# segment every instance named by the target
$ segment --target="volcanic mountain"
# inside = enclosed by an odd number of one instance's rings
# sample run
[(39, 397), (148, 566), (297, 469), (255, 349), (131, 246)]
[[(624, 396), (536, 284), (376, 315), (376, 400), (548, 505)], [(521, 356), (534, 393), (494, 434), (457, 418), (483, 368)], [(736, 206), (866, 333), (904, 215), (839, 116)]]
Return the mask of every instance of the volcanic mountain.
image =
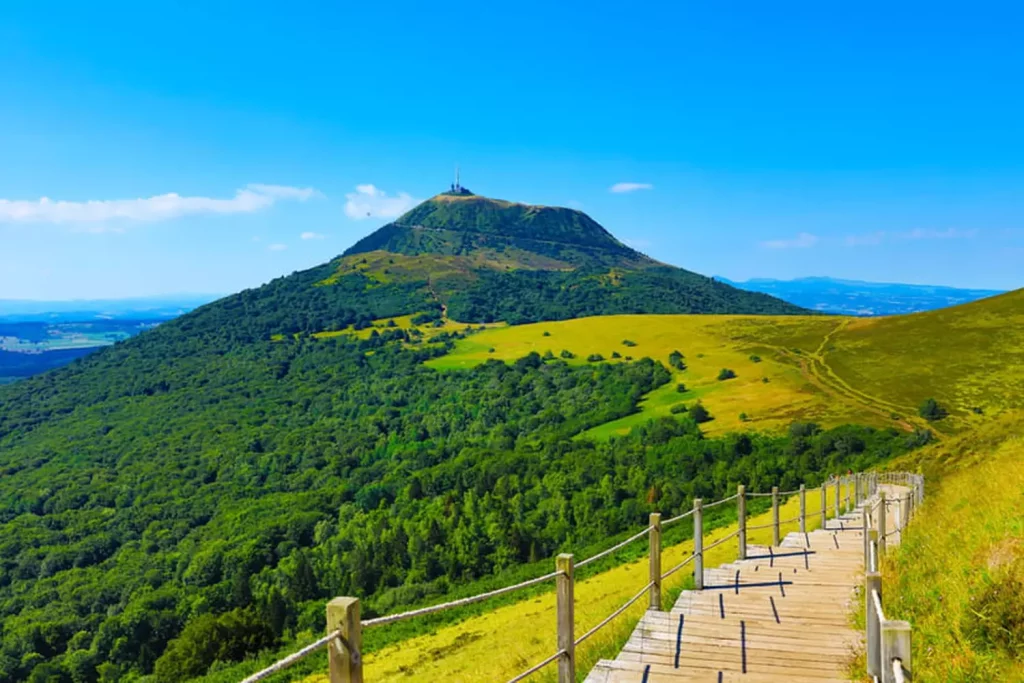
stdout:
[(770, 296), (743, 291), (692, 272), (663, 264), (625, 245), (585, 213), (567, 208), (530, 205), (483, 197), (463, 191), (437, 195), (357, 242), (330, 265), (332, 272), (317, 284), (361, 289), (374, 300), (377, 316), (411, 312), (408, 308), (446, 310), (451, 318), (464, 322), (508, 321), (513, 323), (619, 313), (739, 313), (788, 314), (804, 310)]

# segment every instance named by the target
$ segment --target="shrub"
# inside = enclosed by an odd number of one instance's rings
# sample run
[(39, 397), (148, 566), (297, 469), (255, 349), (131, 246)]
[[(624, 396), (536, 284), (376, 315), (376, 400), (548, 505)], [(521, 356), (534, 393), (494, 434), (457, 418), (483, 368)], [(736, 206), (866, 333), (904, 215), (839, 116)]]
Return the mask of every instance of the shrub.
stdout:
[(747, 422), (749, 419), (748, 415), (744, 412), (739, 413), (739, 420), (742, 422)]
[(671, 406), (670, 411), (671, 414), (679, 414), (684, 413), (688, 411), (688, 407), (683, 403), (679, 403)]
[(697, 424), (705, 423), (711, 420), (713, 418), (699, 400), (689, 411), (690, 416)]
[(620, 353), (616, 351), (614, 351), (611, 356), (614, 359), (618, 359), (622, 357)]
[(555, 357), (552, 351), (550, 349), (545, 352), (543, 356), (543, 360), (547, 361), (548, 360), (553, 360)]
[(575, 358), (575, 354), (568, 350), (563, 349), (560, 353), (560, 357), (564, 359), (571, 359)]
[(967, 616), (966, 632), (982, 649), (991, 648), (1001, 649), (1014, 660), (1024, 655), (1024, 558), (1019, 558), (1008, 566), (999, 567), (986, 578), (983, 586), (971, 599), (972, 604)]
[(935, 421), (945, 418), (948, 414), (945, 408), (940, 405), (934, 398), (928, 398), (919, 406), (919, 415), (923, 418), (929, 421)]
[(587, 362), (599, 362), (604, 360), (604, 358), (601, 354), (593, 353), (586, 358)]
[(676, 387), (676, 391), (679, 393), (685, 393), (687, 390), (686, 385), (683, 383), (678, 383)]
[(749, 357), (749, 358), (752, 362), (756, 363), (760, 363), (762, 360), (760, 356), (755, 354), (754, 354)]
[(682, 371), (686, 369), (686, 366), (683, 354), (677, 350), (675, 350), (668, 356), (669, 365), (677, 370)]
[(550, 332), (545, 330), (542, 335), (544, 337), (549, 337), (551, 336)]
[(629, 347), (633, 347), (637, 346), (637, 343), (631, 340), (627, 339), (626, 339), (622, 341), (622, 345)]
[(424, 325), (433, 323), (440, 320), (440, 313), (434, 313), (424, 312), (412, 317), (411, 322), (415, 325)]
[(916, 429), (913, 434), (908, 435), (903, 439), (906, 446), (911, 449), (926, 445), (932, 441), (934, 436), (930, 430), (924, 429)]
[(762, 383), (766, 384), (770, 382), (770, 379), (766, 376), (764, 377), (762, 377)]
[(731, 379), (736, 377), (735, 373), (732, 369), (723, 368), (720, 372), (717, 378), (720, 381)]

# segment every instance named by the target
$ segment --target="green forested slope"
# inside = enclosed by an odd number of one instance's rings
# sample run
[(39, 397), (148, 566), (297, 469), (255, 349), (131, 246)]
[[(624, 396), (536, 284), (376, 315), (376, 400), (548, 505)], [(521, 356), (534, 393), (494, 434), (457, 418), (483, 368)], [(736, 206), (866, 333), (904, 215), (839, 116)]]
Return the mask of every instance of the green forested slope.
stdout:
[[(156, 670), (159, 680), (184, 680), (205, 670), (215, 656), (229, 659), (274, 643), (292, 629), (318, 627), (324, 598), (340, 594), (362, 595), (370, 613), (443, 592), (451, 585), (635, 527), (651, 509), (679, 510), (695, 495), (720, 496), (734, 482), (793, 484), (815, 472), (863, 466), (908, 446), (899, 434), (854, 428), (818, 433), (811, 428), (791, 437), (739, 437), (706, 441), (688, 418), (659, 423), (604, 445), (572, 440), (570, 435), (633, 410), (639, 398), (670, 376), (660, 364), (645, 360), (627, 364), (572, 367), (534, 355), (512, 365), (492, 362), (469, 371), (438, 373), (420, 363), (438, 350), (404, 350), (397, 330), (359, 342), (340, 339), (238, 344), (230, 349), (195, 347), (183, 353), (150, 334), (74, 364), (71, 368), (0, 389), (0, 640), (0, 679), (123, 680)], [(217, 624), (228, 637), (213, 654), (199, 646)]]
[(486, 236), (487, 243), (469, 241), (457, 255), (435, 245), (423, 253), (362, 251), (231, 296), (53, 372), (0, 388), (0, 680), (80, 682), (130, 680), (155, 672), (159, 681), (178, 681), (202, 673), (214, 660), (231, 660), (276, 643), (297, 629), (319, 627), (324, 597), (359, 594), (371, 613), (444, 593), (457, 584), (633, 528), (651, 509), (677, 509), (695, 495), (716, 496), (738, 478), (753, 485), (796, 481), (826, 468), (868, 463), (908, 446), (899, 434), (855, 429), (820, 434), (809, 428), (797, 436), (705, 440), (687, 417), (656, 424), (608, 445), (571, 437), (635, 410), (640, 397), (669, 379), (667, 369), (653, 361), (579, 367), (531, 356), (510, 365), (493, 361), (471, 370), (440, 373), (422, 366), (425, 359), (444, 351), (445, 334), (428, 343), (397, 329), (355, 338), (313, 339), (309, 333), (368, 325), (373, 319), (425, 311), (465, 321), (551, 319), (617, 311), (792, 312), (795, 308), (763, 295), (744, 293), (688, 272), (657, 264), (622, 245), (583, 214), (482, 200), (474, 210), (418, 216), (418, 222)]

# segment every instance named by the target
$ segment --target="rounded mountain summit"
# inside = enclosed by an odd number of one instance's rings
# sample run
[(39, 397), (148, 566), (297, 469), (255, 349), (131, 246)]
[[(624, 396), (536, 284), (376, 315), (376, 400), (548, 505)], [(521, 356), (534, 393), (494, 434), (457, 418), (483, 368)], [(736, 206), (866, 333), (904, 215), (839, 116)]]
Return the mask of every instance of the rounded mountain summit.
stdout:
[(439, 194), (363, 238), (332, 261), (228, 297), (180, 318), (183, 327), (203, 328), (228, 315), (235, 321), (229, 334), (264, 339), (269, 335), (334, 330), (383, 318), (416, 313), (443, 314), (460, 323), (508, 322), (513, 324), (599, 315), (638, 313), (800, 314), (808, 311), (768, 295), (741, 290), (708, 277), (656, 261), (627, 246), (583, 212), (567, 208), (530, 205), (478, 196), (459, 186)]
[(659, 262), (623, 244), (585, 213), (567, 208), (523, 204), (476, 195), (461, 187), (426, 201), (357, 242), (332, 264), (333, 272), (322, 281), (331, 285), (348, 278), (358, 278), (367, 291), (397, 286), (418, 289), (424, 296), (424, 304), (445, 308), (452, 319), (469, 323), (503, 320), (512, 323), (625, 313), (702, 313), (793, 314), (807, 311), (773, 297), (741, 290), (704, 276)]

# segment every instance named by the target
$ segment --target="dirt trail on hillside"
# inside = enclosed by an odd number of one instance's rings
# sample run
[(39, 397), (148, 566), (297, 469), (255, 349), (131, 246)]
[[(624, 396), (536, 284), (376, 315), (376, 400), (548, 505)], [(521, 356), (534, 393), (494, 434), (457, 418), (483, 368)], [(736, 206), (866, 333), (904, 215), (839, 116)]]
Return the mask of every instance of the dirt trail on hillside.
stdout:
[[(829, 395), (849, 405), (868, 410), (873, 413), (893, 422), (905, 431), (911, 432), (920, 427), (916, 419), (903, 416), (909, 409), (868, 393), (852, 386), (840, 377), (827, 362), (827, 355), (830, 346), (837, 335), (847, 328), (852, 320), (846, 319), (841, 321), (824, 337), (816, 350), (809, 355), (795, 353), (789, 349), (777, 346), (770, 347), (780, 354), (794, 361), (800, 368), (804, 378)], [(892, 418), (894, 414), (902, 416), (898, 419)]]

